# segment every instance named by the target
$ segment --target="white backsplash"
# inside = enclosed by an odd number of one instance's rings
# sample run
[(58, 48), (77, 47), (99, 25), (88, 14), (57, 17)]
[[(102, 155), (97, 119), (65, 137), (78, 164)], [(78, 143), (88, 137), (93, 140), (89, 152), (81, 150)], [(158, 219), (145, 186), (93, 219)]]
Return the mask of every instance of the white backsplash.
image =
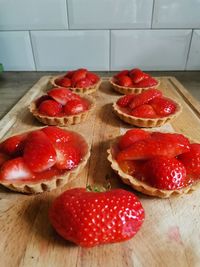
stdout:
[(0, 0), (0, 63), (3, 63), (5, 70), (62, 70), (73, 69), (81, 67), (85, 67), (91, 70), (117, 70), (137, 66), (145, 70), (200, 70), (200, 0), (100, 0), (17, 0)]

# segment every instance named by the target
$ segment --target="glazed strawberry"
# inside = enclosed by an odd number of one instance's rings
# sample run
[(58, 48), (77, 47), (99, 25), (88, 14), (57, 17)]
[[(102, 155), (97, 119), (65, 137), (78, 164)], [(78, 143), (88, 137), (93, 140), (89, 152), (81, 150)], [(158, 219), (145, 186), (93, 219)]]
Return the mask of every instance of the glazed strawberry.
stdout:
[(99, 81), (100, 77), (99, 79), (99, 76), (91, 72), (87, 72), (86, 76), (87, 80), (88, 78), (92, 83), (93, 84)]
[(68, 101), (66, 105), (64, 107), (64, 111), (66, 115), (73, 115), (78, 114), (87, 110), (89, 106), (88, 102), (83, 100), (84, 99), (77, 100), (79, 99), (76, 99)]
[(73, 242), (83, 247), (91, 247), (102, 244), (125, 241), (133, 237), (141, 227), (144, 220), (144, 210), (140, 202), (134, 194), (121, 189), (115, 189), (110, 191), (98, 193), (96, 192), (88, 192), (83, 188), (73, 188), (75, 189), (68, 190), (55, 199), (49, 211), (49, 218), (51, 223), (57, 232), (65, 239)]
[(114, 76), (116, 79), (119, 79), (124, 76), (129, 76), (129, 71), (127, 70), (123, 70), (121, 71)]
[(72, 83), (71, 85), (71, 81), (68, 77), (65, 77), (58, 79), (55, 81), (57, 85), (64, 87), (71, 87)]
[(24, 148), (25, 142), (25, 140), (27, 136), (27, 134), (19, 134), (21, 135), (16, 135), (9, 138), (4, 141), (1, 145), (1, 151), (11, 156), (18, 156), (22, 154)]
[(149, 75), (143, 72), (142, 70), (138, 69), (133, 69), (129, 72), (129, 76), (132, 78), (132, 82), (134, 83), (138, 83), (145, 79), (149, 78)]
[(75, 72), (75, 70), (72, 71), (68, 71), (65, 75), (65, 77), (69, 78), (70, 80)]
[(132, 85), (132, 81), (130, 77), (128, 76), (122, 76), (120, 77), (119, 77), (117, 82), (118, 84), (118, 85), (126, 87), (131, 87)]
[(151, 105), (145, 104), (140, 106), (139, 106), (132, 110), (130, 114), (135, 117), (146, 118), (156, 118), (157, 116), (156, 112), (155, 111)]
[(156, 86), (158, 84), (157, 80), (151, 77), (144, 79), (141, 81), (137, 83), (134, 83), (133, 86), (137, 88), (141, 88), (150, 87)]
[(87, 70), (85, 69), (79, 69), (75, 71), (71, 79), (72, 86), (75, 87), (76, 83), (81, 80), (86, 78)]
[(152, 159), (147, 162), (145, 167), (147, 174), (147, 179), (150, 184), (154, 187), (161, 189), (168, 190), (172, 190), (179, 189), (184, 186), (185, 186), (186, 182), (186, 170), (183, 164), (175, 158), (170, 158), (166, 156), (159, 156)]
[(36, 107), (38, 108), (42, 102), (46, 101), (47, 100), (52, 100), (52, 98), (51, 97), (47, 95), (44, 95), (40, 97), (36, 100)]
[(158, 98), (162, 96), (162, 92), (156, 89), (149, 89), (145, 91), (140, 94), (136, 95), (134, 99), (131, 102), (129, 106), (132, 110), (133, 109), (144, 104), (146, 104), (150, 101), (156, 98)]
[(55, 89), (51, 89), (48, 93), (49, 96), (51, 97), (57, 102), (63, 105), (65, 105), (69, 100), (76, 99), (80, 99), (80, 96), (71, 92), (69, 89), (65, 88), (53, 88)]
[(149, 137), (150, 135), (150, 133), (141, 129), (130, 129), (132, 130), (128, 130), (124, 135), (120, 137), (118, 145), (121, 150), (125, 149), (130, 146), (137, 141), (145, 139)]
[(44, 101), (40, 104), (38, 109), (39, 113), (50, 116), (55, 116), (59, 114), (62, 110), (62, 105), (59, 103), (53, 100), (46, 100)]
[(157, 115), (162, 116), (166, 116), (172, 114), (176, 111), (176, 104), (171, 100), (167, 98), (161, 97), (163, 98), (156, 98), (149, 102), (149, 103), (153, 108), (157, 114)]
[(135, 94), (128, 94), (130, 95), (126, 95), (118, 99), (117, 104), (118, 106), (123, 107), (127, 107), (133, 99), (135, 96)]
[(38, 130), (33, 132), (28, 135), (25, 146), (24, 151), (23, 157), (24, 161), (30, 169), (34, 172), (41, 172), (49, 168), (55, 164), (56, 162), (56, 152), (52, 144), (45, 134), (41, 131)]
[(91, 86), (93, 84), (91, 80), (90, 79), (86, 77), (86, 78), (80, 80), (75, 83), (75, 87), (82, 88)]
[(22, 157), (18, 157), (7, 161), (4, 163), (1, 169), (0, 176), (0, 180), (18, 180), (16, 179), (24, 180), (29, 179), (33, 177), (33, 174), (24, 161)]
[(5, 154), (0, 152), (0, 166), (4, 164), (3, 163), (9, 160), (9, 156)]
[(76, 167), (79, 163), (81, 159), (81, 152), (79, 148), (73, 143), (67, 142), (69, 143), (65, 143), (64, 142), (60, 143), (57, 143), (56, 148), (56, 153), (57, 157), (56, 164), (55, 166), (59, 169), (64, 170), (62, 169), (70, 170)]
[(136, 142), (125, 150), (119, 152), (117, 156), (117, 161), (130, 160), (144, 160), (149, 159), (156, 156), (162, 156), (175, 157), (185, 152), (188, 152), (190, 148), (189, 147), (189, 141), (185, 138), (182, 142), (182, 140), (177, 141), (175, 137), (174, 140), (172, 136), (171, 140), (169, 137), (158, 140), (157, 138), (154, 138), (150, 137), (152, 138), (147, 138), (143, 140), (140, 140)]
[(188, 175), (195, 179), (200, 179), (200, 144), (195, 144), (195, 143), (190, 145), (190, 151), (186, 153), (179, 155), (178, 160), (182, 162), (186, 169)]
[(48, 139), (52, 142), (54, 146), (58, 143), (65, 142), (70, 142), (74, 140), (75, 138), (75, 133), (69, 132), (59, 128), (55, 126), (50, 126), (43, 128), (41, 131), (45, 133)]

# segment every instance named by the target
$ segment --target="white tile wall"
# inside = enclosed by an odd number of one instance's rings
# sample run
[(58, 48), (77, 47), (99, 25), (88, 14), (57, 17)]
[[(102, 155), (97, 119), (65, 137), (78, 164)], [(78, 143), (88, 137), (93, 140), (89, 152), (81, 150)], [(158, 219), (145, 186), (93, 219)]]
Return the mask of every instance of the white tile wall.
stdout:
[(192, 41), (189, 56), (187, 66), (187, 70), (200, 70), (200, 30), (195, 30), (193, 33)]
[(119, 70), (125, 68), (129, 68), (138, 66), (145, 70), (184, 70), (186, 64), (187, 54), (191, 37), (191, 30), (139, 30), (135, 31), (131, 30), (122, 31), (118, 30), (113, 30), (111, 36), (111, 70)]
[(125, 0), (87, 0), (68, 0), (69, 18), (70, 28), (75, 29), (100, 29), (133, 28), (150, 28), (151, 24), (151, 19), (153, 3), (153, 0)]
[(68, 26), (67, 21), (66, 0), (0, 0), (0, 30), (29, 30), (36, 29), (34, 30), (45, 29), (66, 29)]
[(154, 10), (153, 25), (154, 28), (199, 28), (200, 26), (200, 0), (155, 0)]
[(0, 61), (3, 65), (5, 70), (35, 70), (34, 60), (33, 58), (31, 45), (30, 41), (29, 34), (28, 32), (20, 31), (13, 32), (11, 31), (9, 32), (0, 32)]
[(109, 31), (96, 31), (90, 30), (92, 31), (35, 31), (31, 32), (32, 40), (33, 47), (37, 70), (64, 70), (73, 69), (81, 67), (85, 67), (91, 70), (109, 70)]

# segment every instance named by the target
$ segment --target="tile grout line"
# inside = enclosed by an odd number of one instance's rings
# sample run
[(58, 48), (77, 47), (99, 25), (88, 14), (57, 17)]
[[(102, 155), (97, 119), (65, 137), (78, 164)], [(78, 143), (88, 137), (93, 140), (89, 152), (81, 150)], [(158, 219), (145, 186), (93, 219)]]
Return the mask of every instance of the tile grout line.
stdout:
[(68, 26), (68, 30), (70, 30), (70, 24), (69, 17), (69, 13), (68, 0), (65, 1), (66, 5), (66, 11)]
[(30, 30), (28, 31), (29, 33), (30, 42), (32, 51), (33, 58), (35, 69), (35, 71), (37, 71), (37, 67), (36, 62), (35, 55), (32, 42), (31, 31)]
[(184, 70), (187, 70), (187, 66), (189, 58), (189, 56), (191, 48), (192, 41), (194, 33), (194, 29), (192, 29), (191, 37), (189, 43), (188, 50), (186, 58), (185, 66)]
[(153, 29), (153, 24), (154, 10), (155, 4), (155, 0), (153, 0), (152, 10), (151, 21), (151, 28), (149, 29)]

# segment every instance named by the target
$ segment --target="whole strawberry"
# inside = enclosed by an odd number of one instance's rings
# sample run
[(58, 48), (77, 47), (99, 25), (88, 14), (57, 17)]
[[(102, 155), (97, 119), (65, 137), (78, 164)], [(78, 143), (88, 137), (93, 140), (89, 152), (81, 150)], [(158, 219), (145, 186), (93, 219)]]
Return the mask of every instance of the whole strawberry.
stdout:
[(140, 202), (135, 195), (127, 191), (120, 189), (116, 189), (105, 192), (89, 192), (83, 188), (74, 188), (76, 189), (67, 190), (54, 201), (50, 209), (49, 214), (50, 222), (56, 230), (62, 237), (79, 245), (85, 247), (91, 247), (97, 245), (123, 241), (129, 239), (135, 235), (140, 228), (144, 220), (144, 210)]

